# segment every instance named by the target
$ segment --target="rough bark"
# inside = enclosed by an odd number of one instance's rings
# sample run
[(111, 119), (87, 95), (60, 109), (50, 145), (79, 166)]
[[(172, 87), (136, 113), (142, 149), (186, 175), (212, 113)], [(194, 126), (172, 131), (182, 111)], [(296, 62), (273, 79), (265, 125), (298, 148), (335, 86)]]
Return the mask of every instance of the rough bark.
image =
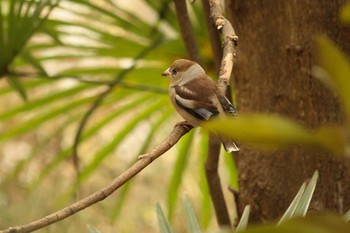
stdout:
[[(227, 0), (229, 17), (240, 39), (238, 49), (238, 62), (234, 71), (237, 90), (237, 97), (239, 112), (261, 112), (276, 113), (287, 116), (311, 128), (315, 128), (326, 123), (342, 123), (342, 110), (337, 100), (336, 95), (311, 75), (311, 67), (317, 63), (313, 38), (318, 34), (326, 34), (341, 48), (349, 54), (350, 48), (348, 41), (350, 37), (350, 30), (341, 25), (338, 21), (338, 14), (340, 7), (345, 1), (310, 0), (304, 1), (267, 1), (245, 1), (241, 0), (231, 1)], [(341, 213), (350, 208), (350, 167), (349, 162), (342, 158), (336, 158), (328, 154), (307, 150), (297, 147), (287, 151), (263, 151), (245, 147), (241, 145), (240, 155), (237, 159), (240, 186), (239, 203), (240, 211), (247, 203), (252, 205), (252, 221), (262, 221), (275, 219), (281, 216), (296, 193), (302, 182), (312, 175), (315, 169), (320, 170), (320, 178), (311, 207), (314, 210), (330, 210)]]

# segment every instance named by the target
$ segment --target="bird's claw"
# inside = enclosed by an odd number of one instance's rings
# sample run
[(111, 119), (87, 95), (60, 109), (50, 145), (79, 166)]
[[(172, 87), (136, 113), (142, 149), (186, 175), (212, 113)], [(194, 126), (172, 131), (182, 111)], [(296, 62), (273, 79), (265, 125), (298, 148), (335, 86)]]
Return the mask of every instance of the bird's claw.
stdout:
[(181, 126), (187, 129), (187, 130), (191, 130), (194, 126), (187, 121), (180, 121), (182, 122), (177, 122), (174, 127)]

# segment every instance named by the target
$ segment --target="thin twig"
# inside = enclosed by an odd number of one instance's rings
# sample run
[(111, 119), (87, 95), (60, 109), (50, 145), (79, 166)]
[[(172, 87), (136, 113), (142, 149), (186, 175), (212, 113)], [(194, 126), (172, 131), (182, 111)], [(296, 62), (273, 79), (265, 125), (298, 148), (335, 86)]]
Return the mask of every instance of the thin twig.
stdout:
[(187, 127), (177, 124), (165, 140), (159, 145), (146, 154), (139, 156), (141, 158), (136, 163), (121, 174), (117, 177), (108, 185), (102, 189), (97, 191), (86, 197), (60, 210), (45, 217), (24, 225), (9, 228), (0, 232), (1, 233), (22, 233), (31, 232), (45, 227), (49, 225), (64, 219), (98, 202), (103, 200), (109, 196), (117, 190), (124, 184), (140, 172), (151, 163), (175, 145), (182, 136), (189, 132), (192, 128), (187, 126)]
[(189, 53), (190, 59), (198, 63), (198, 64), (202, 64), (195, 38), (191, 24), (188, 13), (186, 4), (186, 0), (174, 0), (177, 18), (179, 23), (181, 33), (186, 49)]
[(223, 47), (223, 56), (221, 62), (218, 86), (222, 93), (226, 93), (226, 91), (229, 85), (233, 67), (233, 63), (237, 56), (236, 52), (236, 48), (238, 37), (235, 32), (230, 22), (223, 16), (223, 12), (222, 7), (220, 0), (208, 0), (210, 8), (211, 17), (217, 28), (217, 29), (221, 31), (221, 34), (224, 40)]

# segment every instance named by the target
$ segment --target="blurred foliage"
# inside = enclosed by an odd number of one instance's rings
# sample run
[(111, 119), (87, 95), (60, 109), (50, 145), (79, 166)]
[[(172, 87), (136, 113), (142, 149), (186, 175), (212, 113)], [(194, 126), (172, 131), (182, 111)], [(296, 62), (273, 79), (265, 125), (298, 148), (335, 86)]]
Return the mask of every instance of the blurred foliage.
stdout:
[(350, 2), (349, 2), (343, 6), (340, 12), (340, 20), (344, 23), (345, 23), (349, 24), (350, 22)]
[[(180, 118), (174, 112), (167, 95), (168, 81), (159, 75), (174, 59), (187, 56), (178, 28), (173, 2), (169, 0), (157, 1), (141, 0), (123, 1), (101, 0), (1, 0), (0, 5), (0, 194), (0, 220), (0, 228), (31, 220), (55, 209), (69, 204), (76, 195), (80, 197), (98, 189), (133, 163), (138, 155), (146, 152), (163, 139)], [(153, 204), (140, 198), (139, 193), (153, 200), (159, 199), (157, 195), (167, 196), (168, 216), (175, 221), (180, 192), (185, 188), (199, 196), (201, 226), (209, 227), (212, 214), (211, 204), (203, 168), (206, 155), (207, 135), (195, 131), (183, 138), (175, 151), (176, 156), (168, 157), (160, 168), (153, 169), (153, 173), (130, 182), (118, 192), (116, 200), (106, 200), (90, 214), (88, 210), (81, 217), (71, 218), (76, 224), (66, 221), (49, 227), (47, 231), (75, 232), (89, 222), (89, 229), (101, 229), (97, 223), (110, 222), (117, 224), (122, 214), (129, 213), (130, 205)], [(212, 62), (203, 13), (200, 3), (189, 6), (190, 15), (205, 65), (210, 74), (215, 74)], [(129, 227), (128, 232), (149, 227), (148, 215), (141, 211), (129, 218), (143, 219), (138, 224), (122, 224)], [(225, 159), (226, 171), (230, 169), (230, 183), (237, 185), (237, 176), (233, 162)], [(74, 167), (72, 157), (74, 151), (78, 151), (79, 171)], [(200, 151), (196, 151), (193, 144), (201, 143)], [(23, 206), (33, 206), (29, 212), (23, 211)], [(189, 163), (196, 165), (188, 167)]]
[(320, 150), (326, 150), (336, 155), (345, 155), (350, 156), (349, 138), (350, 130), (350, 63), (347, 57), (327, 38), (323, 36), (319, 36), (316, 40), (319, 49), (321, 65), (324, 68), (316, 67), (314, 74), (337, 93), (344, 109), (345, 115), (345, 121), (344, 125), (325, 125), (313, 130), (308, 129), (298, 123), (281, 116), (268, 115), (262, 114), (241, 115), (237, 118), (216, 119), (203, 125), (208, 128), (228, 137), (241, 142), (261, 147), (286, 147), (300, 144)]
[[(342, 218), (338, 216), (328, 214), (306, 215), (308, 209), (318, 180), (318, 171), (315, 171), (309, 182), (304, 182), (290, 205), (277, 225), (273, 224), (266, 225), (248, 226), (250, 207), (246, 206), (235, 230), (227, 229), (220, 229), (220, 232), (262, 233), (263, 232), (269, 233), (290, 232), (323, 233), (337, 233), (348, 232), (350, 228), (349, 220), (347, 216), (350, 210)], [(189, 200), (188, 196), (184, 193), (183, 198), (183, 203), (187, 225), (187, 232), (194, 233), (198, 233), (202, 232), (198, 223), (196, 215)], [(160, 205), (158, 203), (156, 207), (159, 227), (161, 233), (169, 233), (173, 232), (169, 223), (166, 218)]]

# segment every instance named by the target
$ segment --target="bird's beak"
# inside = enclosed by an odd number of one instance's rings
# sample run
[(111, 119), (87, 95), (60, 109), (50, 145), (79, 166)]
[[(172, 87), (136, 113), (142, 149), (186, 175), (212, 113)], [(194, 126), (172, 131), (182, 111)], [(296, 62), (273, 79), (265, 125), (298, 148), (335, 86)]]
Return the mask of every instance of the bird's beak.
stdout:
[(170, 68), (168, 68), (168, 69), (164, 71), (161, 75), (164, 76), (169, 77), (171, 73), (170, 72)]

